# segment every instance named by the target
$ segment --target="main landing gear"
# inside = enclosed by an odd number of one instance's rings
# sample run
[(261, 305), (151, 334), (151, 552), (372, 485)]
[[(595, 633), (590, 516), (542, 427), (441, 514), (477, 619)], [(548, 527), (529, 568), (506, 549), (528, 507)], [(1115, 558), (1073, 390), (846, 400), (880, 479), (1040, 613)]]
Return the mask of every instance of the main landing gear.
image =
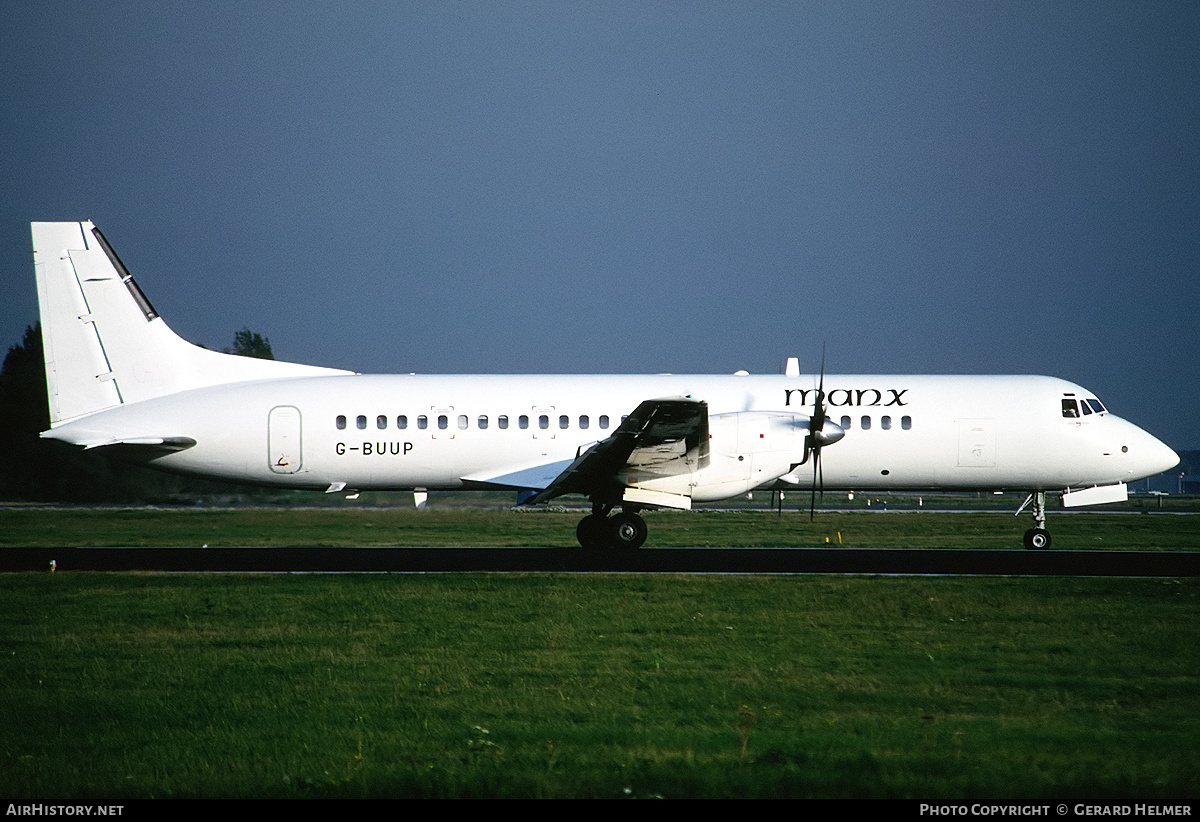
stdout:
[(582, 547), (592, 549), (608, 548), (623, 549), (635, 549), (641, 547), (647, 538), (648, 530), (644, 519), (632, 510), (626, 509), (609, 517), (612, 506), (593, 505), (593, 513), (583, 518), (577, 526), (577, 539)]
[(1051, 543), (1051, 536), (1045, 526), (1046, 519), (1045, 512), (1045, 491), (1036, 491), (1031, 493), (1015, 514), (1019, 515), (1024, 508), (1032, 502), (1032, 512), (1036, 526), (1026, 531), (1023, 538), (1025, 548), (1031, 550), (1044, 550), (1049, 548)]

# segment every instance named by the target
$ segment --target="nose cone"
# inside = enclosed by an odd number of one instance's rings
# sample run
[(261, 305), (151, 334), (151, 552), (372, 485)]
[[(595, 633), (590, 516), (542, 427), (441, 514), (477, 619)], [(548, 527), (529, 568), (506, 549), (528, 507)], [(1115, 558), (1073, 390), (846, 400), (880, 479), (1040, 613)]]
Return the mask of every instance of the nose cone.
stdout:
[(1163, 473), (1176, 467), (1181, 462), (1178, 454), (1162, 442), (1151, 436), (1147, 435), (1150, 441), (1147, 458), (1154, 466), (1153, 473)]
[(1130, 437), (1127, 447), (1133, 473), (1133, 479), (1139, 479), (1156, 475), (1170, 470), (1180, 463), (1179, 455), (1165, 444), (1145, 431), (1132, 426), (1136, 434)]

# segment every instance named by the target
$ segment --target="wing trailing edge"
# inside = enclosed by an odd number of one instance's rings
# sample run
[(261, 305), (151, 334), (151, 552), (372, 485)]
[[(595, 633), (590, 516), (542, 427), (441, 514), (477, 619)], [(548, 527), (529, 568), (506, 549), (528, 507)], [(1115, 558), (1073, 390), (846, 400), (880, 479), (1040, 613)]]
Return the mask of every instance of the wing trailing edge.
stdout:
[(541, 503), (566, 494), (579, 493), (597, 500), (615, 502), (623, 500), (670, 507), (690, 507), (690, 499), (686, 504), (674, 494), (668, 495), (654, 494), (654, 502), (642, 497), (632, 499), (641, 492), (630, 488), (630, 473), (639, 478), (674, 476), (706, 467), (709, 456), (707, 403), (689, 398), (664, 398), (644, 401), (626, 418), (612, 435), (582, 451), (573, 462), (538, 493), (526, 500), (527, 505)]

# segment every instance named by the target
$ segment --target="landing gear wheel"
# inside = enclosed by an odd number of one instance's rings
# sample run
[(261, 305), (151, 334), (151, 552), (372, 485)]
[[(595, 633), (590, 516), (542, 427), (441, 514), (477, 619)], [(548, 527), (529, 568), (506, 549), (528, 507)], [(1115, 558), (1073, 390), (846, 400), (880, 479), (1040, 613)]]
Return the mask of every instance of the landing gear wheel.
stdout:
[(608, 543), (608, 519), (604, 514), (594, 513), (583, 518), (578, 524), (576, 534), (579, 544), (585, 549), (597, 549), (606, 547)]
[(609, 536), (613, 547), (620, 549), (636, 549), (642, 546), (647, 538), (648, 530), (644, 520), (637, 514), (626, 512), (621, 512), (608, 520)]
[(1048, 549), (1051, 543), (1051, 537), (1048, 531), (1042, 528), (1033, 528), (1026, 531), (1024, 535), (1024, 544), (1026, 549), (1033, 550), (1043, 550)]

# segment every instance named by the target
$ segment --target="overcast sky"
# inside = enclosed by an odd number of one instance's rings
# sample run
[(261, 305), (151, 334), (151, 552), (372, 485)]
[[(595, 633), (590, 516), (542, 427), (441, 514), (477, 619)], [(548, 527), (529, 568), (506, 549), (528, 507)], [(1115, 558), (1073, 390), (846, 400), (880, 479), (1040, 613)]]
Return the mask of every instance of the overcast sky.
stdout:
[(269, 337), (278, 358), (373, 372), (776, 372), (789, 354), (816, 371), (823, 343), (833, 373), (1045, 373), (1081, 382), (1110, 407), (1178, 448), (1200, 448), (1196, 409), (1200, 406), (1200, 2), (561, 2), (0, 2), (0, 346), (14, 345), (37, 316), (28, 222), (92, 219), (106, 234), (165, 320), (185, 338), (219, 349), (244, 325)]

